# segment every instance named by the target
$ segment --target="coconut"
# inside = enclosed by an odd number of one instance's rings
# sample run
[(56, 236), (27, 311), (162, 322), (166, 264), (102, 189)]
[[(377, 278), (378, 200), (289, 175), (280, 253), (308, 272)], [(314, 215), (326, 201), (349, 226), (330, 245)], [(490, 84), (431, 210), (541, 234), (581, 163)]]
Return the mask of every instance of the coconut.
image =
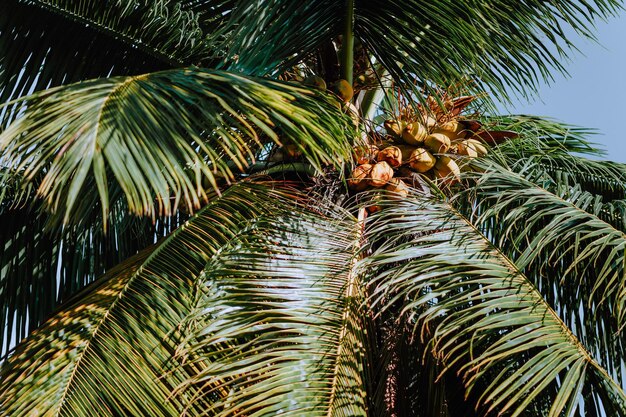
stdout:
[(368, 163), (375, 158), (379, 151), (378, 147), (374, 145), (365, 145), (361, 146), (355, 146), (353, 149), (353, 154), (356, 160), (357, 164), (364, 164)]
[(393, 178), (385, 185), (384, 189), (393, 193), (391, 197), (398, 200), (408, 197), (409, 190), (408, 186), (399, 178)]
[(436, 153), (444, 153), (450, 148), (451, 142), (448, 136), (440, 133), (432, 133), (425, 139), (424, 144), (431, 152)]
[(399, 145), (394, 145), (401, 151), (402, 159), (403, 163), (406, 164), (410, 162), (412, 153), (418, 148), (417, 146), (398, 144)]
[(384, 126), (388, 134), (394, 137), (395, 138), (401, 138), (404, 127), (404, 123), (391, 119), (384, 121)]
[(455, 120), (453, 120), (442, 124), (436, 127), (433, 131), (434, 133), (438, 133), (446, 136), (452, 141), (456, 140), (454, 139), (464, 138), (466, 133), (462, 124)]
[(303, 80), (303, 84), (309, 86), (325, 91), (327, 87), (325, 80), (321, 77), (317, 75), (312, 75), (307, 77)]
[(471, 158), (474, 158), (478, 156), (475, 146), (473, 143), (468, 142), (468, 140), (463, 140), (457, 144), (457, 154), (467, 156)]
[(429, 132), (433, 130), (436, 126), (437, 125), (437, 121), (434, 117), (430, 116), (428, 116), (424, 119), (423, 124), (425, 125)]
[(340, 79), (332, 84), (332, 91), (344, 102), (350, 101), (354, 94), (352, 86), (344, 79)]
[(414, 170), (421, 173), (428, 171), (436, 165), (437, 159), (429, 152), (423, 148), (417, 148), (411, 154), (409, 162), (409, 166)]
[(389, 163), (393, 168), (400, 166), (402, 163), (402, 153), (400, 149), (396, 146), (390, 146), (380, 151), (377, 155), (377, 162), (385, 161)]
[(463, 125), (459, 122), (456, 120), (450, 120), (450, 121), (443, 123), (438, 126), (438, 129), (451, 132), (458, 134), (459, 133), (463, 130)]
[(366, 207), (366, 209), (369, 214), (373, 214), (381, 210), (383, 208), (378, 204), (373, 204), (371, 205)]
[(358, 166), (352, 171), (351, 176), (348, 180), (348, 186), (352, 189), (356, 191), (361, 191), (365, 190), (368, 186), (371, 173), (373, 166), (367, 163)]
[(434, 171), (437, 178), (451, 180), (451, 182), (460, 181), (460, 169), (454, 160), (449, 157), (444, 155), (439, 157), (434, 167)]
[(369, 185), (376, 187), (382, 187), (393, 177), (394, 173), (393, 169), (387, 161), (382, 161), (375, 164), (371, 170), (370, 174)]
[(476, 152), (478, 156), (484, 156), (488, 154), (488, 149), (483, 142), (480, 141), (475, 139), (467, 139), (465, 142), (472, 145)]
[(421, 123), (415, 122), (407, 125), (403, 130), (401, 136), (405, 143), (412, 145), (421, 145), (424, 141), (424, 140), (428, 135), (428, 131)]

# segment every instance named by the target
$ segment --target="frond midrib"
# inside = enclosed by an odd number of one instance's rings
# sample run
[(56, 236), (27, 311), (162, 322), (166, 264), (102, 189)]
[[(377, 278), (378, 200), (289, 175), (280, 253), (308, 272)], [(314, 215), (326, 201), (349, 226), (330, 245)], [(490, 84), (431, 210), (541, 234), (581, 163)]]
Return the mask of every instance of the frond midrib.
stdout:
[(77, 14), (62, 8), (53, 6), (41, 0), (28, 0), (27, 4), (34, 5), (55, 15), (69, 19), (80, 24), (86, 29), (91, 28), (111, 38), (127, 44), (132, 47), (139, 49), (149, 55), (163, 62), (172, 67), (176, 67), (185, 64), (185, 62), (171, 54), (166, 53), (159, 49), (142, 42), (137, 38), (116, 30), (97, 21)]
[(467, 218), (461, 213), (449, 202), (445, 202), (449, 210), (455, 214), (460, 219), (496, 253), (498, 258), (509, 266), (510, 270), (517, 276), (522, 277), (534, 296), (545, 308), (556, 323), (560, 326), (561, 330), (567, 337), (587, 363), (594, 367), (609, 383), (619, 394), (623, 402), (626, 403), (626, 395), (620, 385), (616, 383), (604, 368), (593, 358), (584, 346), (572, 332), (571, 330), (558, 315), (554, 309), (545, 301), (542, 294), (536, 287), (515, 264), (512, 260), (508, 257), (495, 245)]

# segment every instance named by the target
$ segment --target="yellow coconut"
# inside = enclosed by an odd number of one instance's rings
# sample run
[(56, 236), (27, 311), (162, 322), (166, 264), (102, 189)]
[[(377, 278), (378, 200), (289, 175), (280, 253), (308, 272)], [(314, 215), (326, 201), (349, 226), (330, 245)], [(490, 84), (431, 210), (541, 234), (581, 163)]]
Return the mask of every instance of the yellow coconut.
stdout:
[(321, 77), (317, 75), (312, 75), (307, 77), (303, 80), (303, 84), (325, 91), (327, 87), (325, 80)]
[(432, 133), (424, 140), (424, 144), (428, 150), (434, 153), (445, 153), (450, 148), (451, 142), (450, 138), (444, 134), (438, 133)]
[(412, 153), (409, 160), (409, 165), (413, 170), (418, 172), (423, 173), (429, 170), (435, 166), (437, 159), (429, 152), (423, 148), (416, 148)]
[(428, 131), (421, 123), (415, 122), (410, 124), (406, 125), (402, 132), (401, 136), (404, 142), (410, 145), (421, 145), (424, 141), (424, 140), (428, 135)]
[(465, 136), (464, 128), (462, 124), (455, 120), (450, 121), (437, 126), (434, 128), (433, 133), (437, 133), (442, 134), (448, 137), (452, 141), (456, 140), (454, 139), (464, 138)]
[(411, 145), (397, 144), (399, 145), (394, 145), (399, 149), (400, 149), (402, 157), (402, 162), (405, 164), (409, 163), (411, 158), (412, 153), (419, 147)]
[(474, 139), (467, 139), (465, 142), (472, 145), (476, 152), (478, 156), (484, 156), (488, 154), (488, 149), (486, 145), (482, 142), (478, 140)]
[(365, 190), (368, 186), (371, 173), (373, 166), (367, 163), (358, 166), (353, 170), (349, 179), (348, 180), (348, 186), (353, 190), (357, 191), (361, 191)]
[(463, 129), (463, 125), (458, 121), (456, 120), (452, 120), (447, 122), (443, 123), (438, 126), (438, 129), (452, 132), (457, 134), (460, 133)]
[(379, 151), (378, 147), (374, 145), (364, 145), (362, 146), (357, 146), (353, 148), (353, 154), (358, 165), (359, 164), (364, 164), (368, 163), (372, 160), (375, 159)]
[(395, 168), (401, 165), (403, 159), (401, 150), (396, 146), (390, 146), (383, 149), (377, 154), (377, 162), (385, 161), (389, 163), (393, 168)]
[(475, 146), (473, 143), (468, 142), (468, 140), (464, 140), (456, 144), (457, 150), (457, 154), (467, 156), (471, 158), (474, 158), (478, 156)]
[(350, 101), (353, 96), (354, 92), (352, 86), (344, 79), (340, 79), (332, 84), (331, 90), (344, 102)]
[(384, 126), (388, 134), (396, 138), (401, 138), (403, 129), (404, 129), (404, 123), (391, 119), (384, 121)]
[(423, 122), (423, 123), (429, 131), (433, 131), (433, 130), (437, 125), (437, 121), (434, 117), (430, 116), (427, 116)]
[(437, 178), (442, 179), (448, 180), (452, 182), (456, 181), (460, 181), (460, 168), (453, 159), (444, 155), (439, 157), (434, 167), (434, 172)]
[(393, 168), (386, 161), (382, 161), (375, 164), (372, 169), (370, 173), (369, 185), (376, 187), (382, 187), (393, 177), (394, 173)]

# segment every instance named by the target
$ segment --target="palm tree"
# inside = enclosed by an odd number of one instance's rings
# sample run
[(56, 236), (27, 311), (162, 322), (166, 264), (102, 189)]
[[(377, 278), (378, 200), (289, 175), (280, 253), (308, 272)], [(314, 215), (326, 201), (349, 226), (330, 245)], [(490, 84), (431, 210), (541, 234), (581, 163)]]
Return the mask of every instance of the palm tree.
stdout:
[[(276, 416), (626, 416), (624, 327), (626, 291), (626, 165), (588, 159), (603, 154), (587, 140), (589, 131), (532, 116), (496, 116), (493, 103), (533, 95), (541, 80), (549, 80), (571, 48), (564, 26), (593, 39), (593, 22), (611, 16), (621, 7), (618, 1), (434, 1), (138, 0), (134, 1), (4, 0), (0, 8), (0, 243), (0, 415), (5, 416)], [(397, 145), (408, 131), (436, 166), (412, 172), (405, 163), (387, 173), (405, 181), (392, 183), (368, 168), (381, 156), (369, 147)], [(445, 134), (453, 124), (453, 142), (434, 149), (417, 132)], [(334, 88), (327, 93), (317, 75)]]

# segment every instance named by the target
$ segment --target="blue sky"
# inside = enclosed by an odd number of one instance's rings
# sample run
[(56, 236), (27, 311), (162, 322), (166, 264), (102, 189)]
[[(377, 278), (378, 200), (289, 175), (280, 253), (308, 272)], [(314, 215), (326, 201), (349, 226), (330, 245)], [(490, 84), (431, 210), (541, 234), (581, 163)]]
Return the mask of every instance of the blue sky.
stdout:
[(520, 102), (507, 109), (508, 113), (541, 115), (550, 117), (566, 123), (596, 129), (599, 133), (591, 138), (608, 152), (605, 159), (626, 163), (626, 11), (621, 16), (605, 22), (598, 22), (596, 35), (598, 39), (598, 43), (580, 37), (572, 32), (570, 40), (579, 48), (580, 52), (572, 51), (569, 62), (563, 62), (571, 76), (555, 75), (555, 80), (549, 85), (542, 85), (537, 99), (533, 103)]

